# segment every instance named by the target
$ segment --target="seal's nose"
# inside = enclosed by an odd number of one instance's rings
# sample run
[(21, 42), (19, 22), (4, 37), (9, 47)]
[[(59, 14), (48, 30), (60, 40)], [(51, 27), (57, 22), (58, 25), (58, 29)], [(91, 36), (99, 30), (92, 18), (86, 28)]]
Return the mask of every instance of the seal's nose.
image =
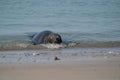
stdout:
[(59, 38), (56, 38), (56, 41), (59, 41)]
[(57, 44), (61, 43), (61, 42), (60, 38), (56, 38), (55, 41), (55, 43), (59, 43)]

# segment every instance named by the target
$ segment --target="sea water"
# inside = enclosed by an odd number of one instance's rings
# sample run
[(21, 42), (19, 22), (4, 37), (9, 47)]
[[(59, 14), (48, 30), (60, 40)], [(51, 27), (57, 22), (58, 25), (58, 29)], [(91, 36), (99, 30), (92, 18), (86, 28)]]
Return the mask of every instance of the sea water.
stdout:
[(63, 42), (71, 46), (75, 46), (78, 44), (81, 46), (88, 45), (88, 43), (91, 48), (91, 45), (95, 47), (99, 46), (104, 47), (120, 47), (120, 0), (0, 0), (0, 50), (10, 48), (8, 49), (13, 49), (17, 47), (14, 45), (18, 45), (21, 47), (25, 47), (29, 45), (31, 45), (31, 40), (29, 37), (31, 34), (40, 32), (46, 30), (50, 30), (54, 32), (58, 33), (62, 36)]

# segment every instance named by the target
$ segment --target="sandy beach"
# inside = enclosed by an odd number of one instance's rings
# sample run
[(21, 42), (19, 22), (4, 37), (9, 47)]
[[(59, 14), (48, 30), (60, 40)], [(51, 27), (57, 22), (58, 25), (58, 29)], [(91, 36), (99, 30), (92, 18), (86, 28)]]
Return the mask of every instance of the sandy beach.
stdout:
[(0, 80), (120, 80), (120, 0), (0, 0)]
[(57, 61), (53, 63), (49, 63), (33, 64), (0, 64), (0, 80), (120, 80), (120, 57), (119, 57), (115, 56), (117, 57), (103, 58), (90, 58), (86, 60), (78, 61), (69, 63), (65, 62), (64, 63), (62, 62)]

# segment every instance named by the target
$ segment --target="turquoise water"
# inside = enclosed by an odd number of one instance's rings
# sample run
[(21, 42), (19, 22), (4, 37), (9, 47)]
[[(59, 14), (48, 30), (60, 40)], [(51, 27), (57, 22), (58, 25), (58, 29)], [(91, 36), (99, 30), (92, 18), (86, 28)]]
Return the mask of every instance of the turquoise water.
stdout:
[(66, 42), (73, 42), (77, 43), (86, 42), (111, 42), (115, 43), (120, 46), (120, 0), (0, 0), (0, 44), (9, 44), (16, 43), (14, 44), (21, 43), (30, 43), (30, 39), (28, 37), (30, 34), (43, 31), (44, 30), (50, 30), (59, 33)]

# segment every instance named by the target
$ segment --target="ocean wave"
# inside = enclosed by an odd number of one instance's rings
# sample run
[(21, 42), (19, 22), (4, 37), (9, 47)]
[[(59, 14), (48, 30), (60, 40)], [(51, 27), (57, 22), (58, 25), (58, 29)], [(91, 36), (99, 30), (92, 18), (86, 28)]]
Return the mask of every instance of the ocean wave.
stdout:
[(114, 41), (110, 41), (108, 42), (72, 42), (67, 44), (61, 43), (63, 44), (46, 44), (34, 45), (26, 43), (20, 43), (10, 44), (6, 44), (0, 45), (0, 51), (5, 50), (30, 50), (37, 49), (35, 50), (40, 49), (54, 49), (69, 48), (78, 48), (76, 47), (81, 48), (89, 48), (93, 47), (98, 48), (103, 48), (116, 47), (120, 47), (120, 41), (116, 41), (112, 42)]

